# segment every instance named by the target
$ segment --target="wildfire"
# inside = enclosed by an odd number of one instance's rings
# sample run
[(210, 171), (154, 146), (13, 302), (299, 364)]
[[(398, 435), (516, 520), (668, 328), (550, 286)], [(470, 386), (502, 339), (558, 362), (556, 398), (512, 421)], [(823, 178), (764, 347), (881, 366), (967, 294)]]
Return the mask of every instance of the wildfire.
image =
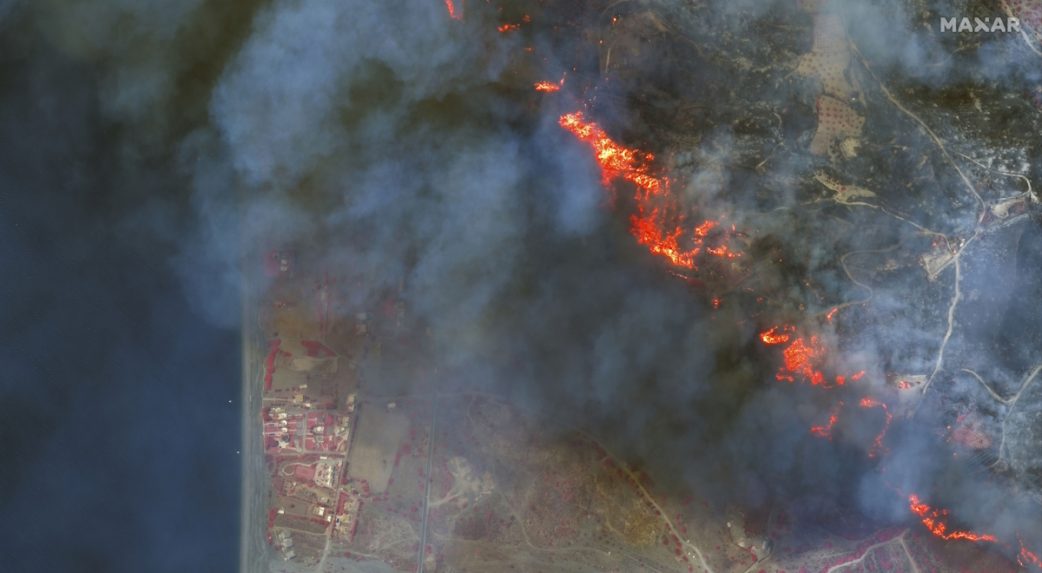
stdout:
[(610, 138), (596, 123), (587, 121), (581, 111), (563, 115), (559, 119), (559, 125), (593, 148), (602, 174), (602, 182), (606, 186), (619, 179), (632, 183), (636, 188), (635, 195), (636, 213), (630, 216), (631, 234), (652, 253), (667, 259), (675, 266), (687, 269), (696, 269), (696, 258), (704, 252), (713, 256), (732, 259), (738, 257), (739, 253), (722, 244), (706, 245), (711, 230), (718, 225), (716, 221), (706, 220), (687, 232), (686, 218), (677, 199), (669, 191), (669, 178), (652, 175), (650, 167), (655, 157), (650, 153), (621, 145)]
[(780, 381), (794, 382), (794, 375), (800, 375), (812, 384), (817, 386), (825, 384), (825, 375), (815, 367), (825, 357), (825, 348), (816, 335), (808, 338), (799, 337), (783, 350), (784, 370), (787, 372), (779, 372), (775, 377)]
[[(869, 397), (864, 397), (859, 402), (859, 406), (864, 409), (879, 408), (883, 410), (886, 419), (882, 429), (875, 438), (872, 446), (868, 453), (868, 457), (874, 458), (881, 453), (886, 453), (886, 449), (883, 443), (887, 432), (892, 422), (892, 416), (886, 404)], [(839, 414), (844, 406), (843, 402), (839, 401), (833, 407), (830, 413), (827, 423), (822, 425), (813, 425), (810, 429), (811, 434), (820, 438), (831, 439), (833, 430), (839, 418)]]
[(559, 83), (544, 80), (534, 83), (534, 90), (542, 92), (556, 92), (560, 90), (563, 84), (563, 80)]
[(886, 404), (869, 397), (865, 397), (860, 400), (859, 405), (862, 409), (877, 408), (881, 408), (885, 415), (885, 421), (882, 429), (878, 435), (874, 439), (873, 444), (867, 455), (872, 459), (881, 453), (885, 453), (886, 449), (883, 443), (886, 434), (892, 422), (893, 417)]
[(714, 256), (731, 259), (737, 258), (741, 256), (741, 253), (732, 250), (725, 245), (719, 245), (721, 246), (707, 248), (708, 253)]
[(1029, 565), (1033, 565), (1038, 568), (1042, 569), (1042, 558), (1025, 547), (1022, 540), (1018, 539), (1020, 545), (1020, 549), (1017, 558), (1017, 563), (1023, 567), (1028, 567)]
[(844, 404), (841, 400), (833, 408), (829, 416), (827, 424), (823, 425), (815, 425), (810, 428), (811, 435), (821, 438), (830, 439), (834, 428), (838, 420), (840, 410), (843, 408)]
[[(760, 339), (765, 345), (772, 346), (789, 343), (782, 351), (784, 363), (775, 375), (776, 380), (792, 383), (799, 377), (814, 385), (823, 387), (842, 386), (847, 382), (848, 377), (844, 375), (835, 375), (833, 384), (829, 384), (824, 373), (820, 367), (827, 357), (827, 350), (823, 342), (816, 336), (797, 336), (795, 326), (794, 325), (774, 326), (760, 333)], [(848, 376), (851, 381), (859, 380), (866, 374), (863, 370)]]
[[(845, 384), (847, 379), (846, 375), (837, 375), (835, 379), (836, 381), (836, 385), (841, 386)], [(860, 371), (850, 377), (852, 381), (859, 380), (863, 375), (864, 371)]]
[(609, 184), (613, 179), (621, 178), (634, 183), (645, 194), (658, 195), (664, 182), (649, 174), (649, 165), (654, 159), (654, 155), (632, 148), (625, 147), (615, 142), (595, 122), (587, 122), (582, 112), (576, 112), (559, 117), (559, 125), (593, 148), (601, 168), (604, 183)]
[(772, 345), (782, 344), (789, 341), (791, 337), (790, 333), (795, 331), (795, 327), (791, 326), (775, 326), (759, 334), (763, 344)]
[(455, 0), (445, 0), (446, 7), (449, 17), (455, 20), (462, 20), (463, 16), (462, 11), (462, 4), (463, 0), (461, 0), (461, 5), (458, 11), (454, 1)]
[(950, 512), (946, 509), (935, 509), (922, 502), (916, 494), (912, 494), (908, 497), (910, 510), (919, 517), (924, 526), (934, 535), (944, 540), (965, 540), (979, 542), (996, 542), (996, 537), (992, 535), (975, 533), (971, 531), (955, 530), (949, 531), (945, 521)]

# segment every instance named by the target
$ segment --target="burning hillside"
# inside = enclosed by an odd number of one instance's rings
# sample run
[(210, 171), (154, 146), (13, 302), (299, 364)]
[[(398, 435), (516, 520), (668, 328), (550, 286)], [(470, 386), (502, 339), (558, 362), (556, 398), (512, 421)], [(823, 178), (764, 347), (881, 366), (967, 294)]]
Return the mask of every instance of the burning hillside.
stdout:
[(558, 124), (592, 148), (602, 174), (602, 181), (607, 187), (619, 180), (626, 181), (634, 187), (633, 201), (636, 212), (630, 215), (631, 233), (636, 240), (653, 254), (663, 257), (673, 265), (682, 269), (697, 270), (700, 257), (710, 256), (728, 259), (736, 258), (741, 255), (727, 245), (727, 233), (716, 232), (716, 244), (706, 244), (710, 234), (718, 225), (718, 221), (707, 219), (695, 224), (691, 222), (678, 201), (667, 177), (652, 175), (655, 156), (650, 153), (622, 146), (614, 141), (595, 123), (587, 121), (581, 111), (560, 116)]
[[(1042, 154), (1042, 55), (1039, 0), (927, 2), (916, 0), (276, 0), (241, 2), (21, 1), (1, 2), (6, 185), (1, 243), (19, 253), (5, 282), (16, 360), (13, 431), (47, 439), (45, 447), (15, 448), (12, 499), (14, 527), (3, 570), (230, 570), (203, 550), (148, 553), (155, 546), (196, 547), (198, 513), (182, 497), (243, 512), (242, 569), (245, 573), (663, 571), (697, 573), (1042, 570)], [(209, 378), (216, 356), (243, 366), (242, 395), (209, 384), (193, 404), (182, 385)], [(244, 472), (240, 499), (211, 493), (214, 464)], [(105, 466), (66, 483), (34, 456)], [(108, 385), (127, 388), (136, 400), (73, 408)], [(136, 528), (125, 533), (94, 526), (100, 506)], [(91, 499), (94, 492), (142, 499), (148, 510), (123, 516), (124, 499)], [(950, 29), (977, 20), (1019, 23), (1002, 31)], [(51, 344), (64, 337), (76, 342), (77, 367)], [(224, 330), (220, 341), (191, 335), (203, 321)], [(70, 209), (82, 205), (103, 215), (83, 226)], [(242, 404), (242, 421), (225, 425), (213, 418)], [(67, 284), (99, 296), (63, 296), (55, 285)], [(132, 414), (149, 422), (141, 434), (122, 425)], [(62, 458), (81, 433), (96, 443)], [(34, 383), (71, 380), (53, 396)], [(51, 323), (59, 313), (79, 324), (70, 330)], [(202, 427), (223, 437), (190, 439)], [(60, 511), (38, 509), (49, 498)]]
[[(296, 12), (275, 20), (223, 79), (213, 108), (238, 170), (257, 187), (288, 185), (321, 207), (321, 231), (290, 239), (313, 244), (308, 264), (322, 268), (322, 332), (337, 337), (336, 317), (367, 334), (371, 308), (394, 307), (373, 342), (341, 341), (365, 409), (376, 404), (394, 432), (368, 439), (339, 484), (326, 485), (348, 501), (322, 510), (360, 528), (332, 527), (329, 545), (349, 560), (380, 559), (426, 569), (499, 570), (528, 558), (524, 552), (627, 541), (637, 557), (562, 557), (561, 570), (628, 570), (631, 558), (651, 567), (738, 572), (760, 565), (782, 569), (948, 570), (953, 557), (1033, 567), (1042, 533), (1034, 519), (1042, 495), (1027, 417), (1042, 406), (1032, 345), (1042, 340), (1038, 325), (1022, 318), (1036, 282), (1038, 140), (1013, 122), (985, 129), (985, 117), (1011, 117), (1004, 105), (1040, 128), (1032, 99), (991, 79), (963, 92), (967, 77), (946, 62), (982, 45), (923, 32), (884, 43), (867, 34), (920, 23), (917, 9), (839, 0), (793, 3), (447, 2), (414, 17), (426, 34), (382, 37), (353, 29), (347, 41), (330, 33), (326, 60), (342, 77), (307, 93), (321, 105), (299, 106), (305, 130), (279, 113), (260, 122), (247, 111), (270, 105), (258, 59), (270, 38), (293, 37)], [(299, 545), (293, 518), (275, 517), (268, 528), (285, 532), (273, 542), (284, 555)], [(376, 30), (394, 30), (395, 7), (366, 9)], [(394, 449), (395, 467), (362, 470), (378, 448)], [(394, 485), (400, 463), (419, 478), (420, 494)], [(282, 457), (304, 455), (288, 437), (271, 447)], [(384, 527), (400, 517), (402, 541), (390, 543)], [(1015, 44), (1016, 62), (1033, 61), (1029, 44)], [(290, 381), (271, 392), (310, 394)], [(534, 478), (530, 486), (511, 479), (504, 467)], [(277, 84), (275, 91), (294, 101), (296, 90)], [(1008, 284), (988, 284), (998, 275), (1019, 277)], [(1039, 81), (1016, 68), (1016, 83)], [(623, 495), (616, 510), (599, 503)], [(343, 101), (323, 96), (344, 87)], [(285, 498), (299, 492), (280, 480)]]

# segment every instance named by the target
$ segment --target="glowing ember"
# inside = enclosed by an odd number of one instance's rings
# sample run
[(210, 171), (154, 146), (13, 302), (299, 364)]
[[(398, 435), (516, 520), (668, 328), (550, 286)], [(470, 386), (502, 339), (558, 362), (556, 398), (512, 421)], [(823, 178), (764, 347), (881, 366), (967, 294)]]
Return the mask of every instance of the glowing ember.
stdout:
[(560, 84), (544, 80), (534, 83), (534, 90), (542, 92), (556, 92), (560, 90), (563, 83), (563, 79)]
[(791, 338), (790, 333), (795, 331), (795, 327), (791, 326), (776, 326), (760, 333), (760, 337), (763, 343), (769, 345), (774, 345), (788, 342)]
[(1028, 567), (1029, 565), (1033, 565), (1038, 568), (1042, 569), (1042, 559), (1036, 554), (1025, 547), (1022, 540), (1018, 540), (1020, 544), (1020, 549), (1017, 558), (1018, 564), (1023, 567)]
[(717, 221), (707, 220), (697, 226), (694, 230), (695, 237), (702, 239), (706, 238), (711, 230), (717, 226)]
[(457, 10), (454, 0), (445, 0), (445, 4), (450, 18), (457, 20), (462, 20), (462, 0), (460, 10)]
[(799, 337), (783, 350), (784, 368), (785, 372), (779, 372), (775, 377), (780, 381), (794, 382), (794, 375), (800, 375), (814, 385), (825, 385), (825, 379), (824, 374), (816, 368), (817, 363), (823, 359), (825, 354), (825, 347), (815, 335), (808, 338)]
[(511, 24), (502, 24), (497, 27), (497, 31), (500, 33), (505, 33), (515, 31), (520, 29), (520, 24)]
[(640, 244), (647, 246), (652, 253), (667, 258), (673, 264), (680, 267), (692, 269), (696, 268), (695, 259), (702, 250), (697, 247), (685, 249), (680, 246), (680, 239), (684, 229), (678, 225), (668, 232), (662, 226), (661, 221), (664, 217), (659, 209), (653, 209), (649, 215), (632, 215), (631, 220), (631, 232)]
[[(770, 346), (789, 343), (783, 350), (784, 363), (775, 376), (776, 380), (792, 383), (796, 381), (798, 376), (816, 386), (831, 387), (820, 367), (827, 357), (826, 347), (817, 336), (796, 336), (796, 327), (789, 325), (772, 327), (760, 333), (760, 338), (763, 343)], [(834, 379), (834, 386), (843, 386), (847, 381), (847, 376), (837, 375)], [(863, 370), (849, 376), (850, 380), (859, 380), (866, 374)]]
[(581, 111), (559, 117), (559, 125), (593, 148), (602, 173), (602, 181), (606, 186), (619, 179), (632, 183), (636, 188), (635, 195), (636, 213), (630, 216), (631, 234), (651, 252), (667, 259), (675, 266), (687, 269), (696, 269), (696, 259), (704, 251), (711, 255), (731, 259), (741, 255), (723, 244), (705, 245), (711, 230), (717, 225), (716, 221), (706, 220), (690, 231), (686, 231), (686, 218), (677, 199), (669, 191), (670, 179), (653, 175), (650, 168), (655, 155), (632, 148), (628, 148), (614, 141), (595, 123), (586, 121)]
[(908, 497), (910, 510), (919, 517), (924, 526), (934, 535), (944, 540), (965, 540), (979, 542), (996, 542), (995, 536), (987, 534), (978, 534), (971, 531), (954, 530), (949, 531), (945, 520), (949, 513), (948, 509), (933, 509), (929, 505), (922, 503), (917, 495), (912, 494)]
[(841, 400), (833, 408), (829, 416), (827, 424), (823, 425), (815, 425), (810, 428), (811, 434), (820, 438), (831, 439), (832, 432), (838, 420), (839, 413), (844, 404)]
[(593, 148), (602, 170), (603, 180), (606, 184), (617, 178), (622, 178), (635, 183), (639, 181), (649, 187), (644, 191), (656, 193), (662, 182), (648, 176), (648, 164), (654, 159), (654, 155), (625, 147), (615, 142), (595, 123), (586, 121), (582, 112), (562, 115), (559, 119), (559, 125)]
[(886, 434), (892, 421), (892, 416), (886, 404), (865, 396), (860, 400), (859, 405), (862, 409), (877, 408), (881, 408), (885, 415), (885, 420), (883, 428), (875, 438), (872, 446), (868, 454), (871, 459), (882, 453), (886, 453), (886, 449), (883, 443)]
[(711, 247), (707, 248), (707, 252), (712, 255), (716, 256), (730, 259), (737, 258), (741, 256), (741, 254), (730, 249), (725, 245), (721, 245), (717, 247)]
[(826, 315), (826, 320), (831, 323), (833, 319), (839, 310), (838, 307), (835, 307), (828, 311)]

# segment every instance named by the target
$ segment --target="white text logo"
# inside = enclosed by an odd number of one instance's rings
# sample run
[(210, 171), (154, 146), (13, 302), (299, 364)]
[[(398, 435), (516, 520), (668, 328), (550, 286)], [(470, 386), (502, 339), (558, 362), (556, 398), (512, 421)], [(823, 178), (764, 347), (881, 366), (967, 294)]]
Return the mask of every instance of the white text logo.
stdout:
[(1011, 17), (1007, 18), (975, 18), (966, 17), (960, 18), (954, 17), (948, 18), (940, 17), (940, 32), (957, 32), (962, 33), (971, 32), (975, 33), (1016, 32), (1020, 32), (1020, 24), (1019, 19)]

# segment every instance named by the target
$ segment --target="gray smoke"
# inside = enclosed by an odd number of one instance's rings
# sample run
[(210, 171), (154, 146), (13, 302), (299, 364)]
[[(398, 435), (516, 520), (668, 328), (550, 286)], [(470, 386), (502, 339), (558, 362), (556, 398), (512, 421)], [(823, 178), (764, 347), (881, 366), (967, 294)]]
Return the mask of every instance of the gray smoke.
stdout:
[[(536, 103), (536, 111), (521, 112), (517, 102), (530, 96), (504, 93), (498, 86), (516, 87), (518, 39), (495, 36), (490, 13), (471, 5), (463, 22), (446, 19), (440, 3), (332, 3), (316, 1), (277, 2), (257, 13), (247, 40), (225, 68), (209, 100), (212, 128), (225, 147), (247, 207), (246, 236), (260, 241), (267, 232), (287, 233), (286, 238), (325, 235), (315, 256), (326, 266), (378, 278), (372, 291), (351, 294), (352, 312), (370, 307), (387, 290), (404, 284), (403, 298), (416, 323), (432, 332), (429, 367), (451, 384), (503, 393), (523, 402), (561, 432), (580, 426), (604, 435), (633, 461), (648, 466), (668, 484), (693, 486), (718, 504), (757, 507), (774, 499), (796, 499), (810, 519), (857, 510), (883, 522), (908, 519), (905, 491), (950, 503), (961, 522), (1005, 536), (1037, 534), (1030, 511), (974, 465), (954, 461), (926, 415), (897, 423), (887, 441), (892, 453), (880, 469), (865, 458), (882, 418), (849, 407), (842, 440), (827, 443), (810, 437), (806, 427), (827, 417), (837, 396), (854, 405), (862, 392), (886, 396), (882, 383), (889, 367), (929, 372), (942, 325), (925, 323), (907, 308), (914, 303), (873, 283), (880, 314), (894, 317), (884, 325), (852, 319), (845, 333), (823, 332), (829, 346), (839, 348), (834, 369), (868, 369), (870, 381), (850, 392), (824, 397), (807, 388), (780, 386), (772, 380), (772, 358), (755, 341), (757, 326), (732, 310), (717, 314), (629, 240), (624, 219), (612, 211), (588, 152), (553, 125), (557, 114), (579, 106), (574, 93)], [(761, 320), (802, 321), (801, 307), (821, 311), (837, 301), (864, 299), (866, 288), (851, 283), (836, 263), (843, 252), (921, 242), (912, 228), (874, 231), (879, 220), (860, 212), (846, 218), (851, 238), (839, 244), (818, 244), (835, 219), (806, 220), (792, 183), (813, 169), (805, 156), (781, 152), (764, 177), (780, 191), (764, 208), (759, 179), (749, 180), (733, 165), (742, 151), (729, 128), (718, 128), (691, 150), (690, 207), (752, 227), (755, 239), (780, 242), (786, 265), (755, 261), (757, 278), (783, 312)], [(897, 3), (836, 3), (845, 21), (858, 23), (851, 35), (879, 75), (938, 86), (957, 77), (936, 36), (908, 27), (915, 19)], [(654, 135), (654, 118), (606, 103), (605, 126), (643, 125)], [(577, 41), (538, 37), (533, 42), (553, 63)], [(639, 78), (595, 87), (624, 101), (641, 90)], [(664, 77), (675, 60), (653, 63), (653, 53), (640, 56), (642, 78)], [(935, 215), (939, 227), (956, 229), (973, 224), (956, 210)], [(278, 214), (307, 202), (322, 215), (281, 221)], [(767, 99), (800, 101), (802, 88), (779, 86)], [(366, 363), (364, 370), (373, 378), (402, 376)], [(805, 292), (808, 277), (826, 292), (824, 301)], [(759, 4), (749, 14), (770, 19), (777, 7)], [(890, 348), (921, 349), (896, 360)]]
[[(839, 302), (866, 298), (866, 287), (851, 283), (838, 261), (848, 251), (874, 257), (894, 245), (923, 245), (915, 229), (878, 229), (872, 212), (806, 214), (797, 188), (817, 166), (806, 155), (780, 148), (764, 151), (773, 158), (757, 178), (736, 163), (747, 151), (735, 126), (718, 126), (685, 148), (662, 153), (687, 174), (689, 206), (750, 228), (752, 273), (777, 310), (750, 319), (729, 306), (717, 311), (628, 237), (625, 216), (613, 207), (588, 150), (556, 127), (557, 114), (583, 107), (582, 97), (604, 94), (596, 120), (647, 141), (660, 129), (652, 112), (638, 110), (639, 78), (587, 81), (597, 64), (584, 59), (561, 95), (540, 99), (530, 93), (531, 71), (518, 61), (523, 42), (533, 44), (551, 80), (569, 65), (569, 55), (589, 49), (581, 34), (561, 39), (549, 26), (519, 35), (497, 36), (492, 8), (469, 1), (463, 21), (449, 20), (441, 2), (287, 0), (220, 8), (211, 3), (121, 2), (81, 5), (51, 0), (24, 7), (54, 47), (102, 69), (97, 90), (107, 121), (127, 131), (116, 154), (138, 170), (117, 176), (145, 193), (177, 184), (190, 187), (193, 223), (186, 228), (163, 214), (178, 198), (161, 195), (125, 222), (130, 230), (149, 229), (177, 244), (171, 260), (197, 308), (220, 325), (236, 323), (241, 257), (262, 247), (296, 242), (311, 245), (306, 257), (322, 267), (370, 277), (373, 290), (350, 293), (346, 314), (366, 309), (399, 285), (414, 325), (430, 328), (429, 371), (438, 370), (445, 384), (494, 391), (521, 401), (561, 434), (579, 426), (608, 437), (628, 458), (651, 468), (664, 484), (694, 486), (717, 504), (759, 507), (775, 499), (795, 500), (826, 515), (855, 509), (883, 522), (908, 519), (906, 500), (894, 490), (944, 499), (963, 522), (998, 534), (1038, 540), (1037, 506), (1024, 506), (1005, 483), (952, 459), (928, 413), (895, 424), (888, 442), (891, 453), (881, 468), (865, 457), (881, 419), (850, 406), (843, 439), (831, 442), (811, 438), (806, 428), (826, 418), (836, 398), (852, 405), (865, 390), (884, 397), (883, 378), (891, 368), (928, 372), (944, 325), (923, 323), (911, 302), (868, 276), (881, 325), (856, 315), (842, 333), (826, 329), (821, 336), (836, 352), (836, 371), (868, 370), (868, 382), (857, 390), (829, 394), (773, 381), (776, 355), (762, 349), (755, 337), (759, 328), (774, 322), (798, 322)], [(908, 25), (918, 20), (903, 2), (835, 2), (860, 50), (881, 75), (932, 88), (965, 79), (936, 37)], [(710, 3), (711, 21), (743, 29), (777, 16), (782, 2)], [(991, 49), (980, 52), (977, 70), (1037, 80), (1037, 66), (998, 60)], [(582, 10), (549, 3), (534, 16), (593, 26), (602, 16), (597, 5)], [(763, 100), (811, 109), (806, 86), (779, 83)], [(149, 161), (162, 154), (170, 155), (166, 182), (150, 176)], [(836, 244), (818, 242), (833, 225), (849, 226), (849, 238)], [(642, 69), (647, 78), (668, 77), (673, 58)], [(945, 230), (966, 226), (958, 214), (932, 213)], [(673, 97), (696, 97), (693, 86), (670, 82)], [(665, 12), (682, 9), (667, 1), (641, 4)], [(727, 82), (706, 70), (705, 90)], [(368, 376), (386, 375), (377, 364), (364, 364)], [(894, 358), (891, 348), (927, 349)], [(235, 20), (238, 32), (225, 36), (221, 24)]]

